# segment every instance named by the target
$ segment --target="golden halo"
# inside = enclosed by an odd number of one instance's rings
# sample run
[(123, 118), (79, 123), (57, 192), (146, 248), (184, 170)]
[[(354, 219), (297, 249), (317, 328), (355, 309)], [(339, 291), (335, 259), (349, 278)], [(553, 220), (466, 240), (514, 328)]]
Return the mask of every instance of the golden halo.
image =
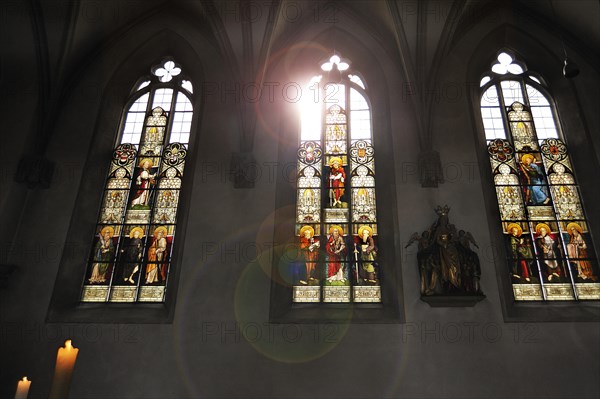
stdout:
[(570, 234), (572, 229), (578, 230), (577, 231), (581, 234), (583, 234), (583, 230), (581, 226), (577, 223), (576, 222), (572, 222), (567, 225), (567, 230), (569, 233)]
[(336, 229), (338, 230), (340, 236), (343, 236), (343, 228), (341, 226), (337, 225), (332, 225), (328, 230), (330, 234), (333, 234), (333, 230)]
[(521, 158), (521, 162), (524, 163), (526, 159), (530, 159), (532, 163), (535, 162), (535, 157), (531, 154), (524, 154)]
[(306, 231), (310, 231), (310, 237), (312, 238), (314, 235), (315, 234), (314, 229), (312, 226), (306, 225), (301, 228), (299, 233), (301, 237), (303, 237)]
[(507, 227), (507, 232), (511, 234), (512, 234), (512, 229), (515, 228), (516, 228), (518, 232), (517, 235), (519, 237), (521, 236), (523, 232), (522, 227), (518, 224), (514, 223), (510, 223)]
[(167, 228), (163, 226), (159, 226), (161, 227), (158, 227), (154, 230), (153, 235), (155, 237), (157, 237), (159, 231), (162, 231), (164, 236), (166, 237), (168, 235), (167, 232)]
[(366, 230), (369, 232), (369, 236), (371, 236), (372, 238), (373, 232), (372, 227), (365, 225), (359, 227), (358, 232), (359, 236), (362, 237), (365, 229)]
[(538, 223), (535, 228), (536, 234), (540, 235), (540, 231), (542, 227), (546, 229), (547, 233), (551, 233), (552, 230), (547, 224), (543, 223)]
[(139, 167), (143, 167), (143, 166), (146, 161), (150, 163), (150, 167), (154, 166), (153, 165), (153, 161), (152, 158), (144, 158), (140, 160), (138, 168)]
[(140, 227), (136, 227), (132, 229), (129, 234), (129, 236), (132, 240), (134, 238), (134, 234), (137, 230), (140, 234), (140, 238), (144, 236), (144, 232), (142, 228)]
[(110, 237), (112, 238), (114, 235), (114, 228), (110, 226), (105, 226), (101, 231), (101, 235), (104, 236), (106, 232), (108, 232)]
[(342, 159), (339, 157), (331, 157), (329, 161), (329, 165), (331, 168), (336, 161), (341, 167), (343, 164)]

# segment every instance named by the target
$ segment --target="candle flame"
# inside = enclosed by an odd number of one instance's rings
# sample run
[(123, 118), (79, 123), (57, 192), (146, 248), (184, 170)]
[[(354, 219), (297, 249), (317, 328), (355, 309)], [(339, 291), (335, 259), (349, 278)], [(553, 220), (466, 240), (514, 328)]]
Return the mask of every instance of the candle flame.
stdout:
[(27, 382), (28, 380), (26, 376), (22, 378), (23, 383), (24, 382)]
[(70, 340), (66, 340), (65, 343), (65, 347), (66, 349), (70, 349), (74, 348), (72, 346), (72, 341)]

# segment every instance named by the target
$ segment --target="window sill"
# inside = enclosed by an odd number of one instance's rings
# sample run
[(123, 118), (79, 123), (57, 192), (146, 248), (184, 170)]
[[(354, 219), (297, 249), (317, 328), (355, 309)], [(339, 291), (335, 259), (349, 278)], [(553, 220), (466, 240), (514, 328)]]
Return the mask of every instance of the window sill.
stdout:
[(129, 323), (134, 324), (167, 324), (172, 323), (173, 316), (169, 309), (170, 308), (166, 303), (151, 304), (129, 303), (125, 304), (121, 303), (82, 303), (73, 307), (57, 308), (55, 307), (50, 309), (46, 321), (50, 323), (90, 323), (113, 324)]
[(297, 323), (301, 324), (348, 323), (354, 323), (359, 324), (363, 323), (378, 324), (397, 324), (402, 322), (400, 313), (395, 309), (387, 307), (380, 303), (374, 304), (365, 303), (357, 304), (322, 304), (292, 304), (284, 309), (271, 310), (270, 323)]

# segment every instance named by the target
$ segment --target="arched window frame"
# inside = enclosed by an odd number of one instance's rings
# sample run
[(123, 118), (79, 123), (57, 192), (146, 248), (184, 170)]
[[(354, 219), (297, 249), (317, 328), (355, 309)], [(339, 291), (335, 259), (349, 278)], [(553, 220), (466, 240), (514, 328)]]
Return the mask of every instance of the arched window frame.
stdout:
[[(151, 69), (152, 74), (140, 78), (133, 87), (128, 100), (123, 108), (114, 150), (103, 193), (102, 204), (98, 213), (96, 231), (82, 288), (81, 301), (86, 302), (112, 302), (163, 303), (172, 266), (171, 260), (175, 243), (174, 236), (178, 220), (184, 171), (192, 130), (194, 115), (193, 85), (172, 58), (168, 57)], [(164, 89), (171, 90), (170, 98), (167, 102), (157, 97)], [(171, 198), (170, 204), (161, 205), (163, 193)], [(121, 200), (109, 201), (109, 197), (116, 193)], [(126, 131), (132, 115), (134, 119), (131, 131)], [(145, 107), (141, 110), (134, 105), (146, 96), (140, 105)], [(173, 130), (176, 119), (180, 119), (177, 131)], [(137, 113), (143, 115), (141, 122), (135, 117)], [(120, 186), (129, 179), (128, 188)]]
[[(524, 281), (518, 281), (525, 276), (512, 274), (512, 296), (514, 301), (544, 301), (549, 304), (553, 301), (578, 300), (600, 300), (600, 288), (595, 280), (587, 279), (580, 281), (580, 276), (576, 270), (577, 278), (573, 277), (573, 267), (579, 265), (582, 261), (573, 261), (567, 247), (571, 245), (575, 232), (570, 234), (571, 242), (567, 242), (564, 227), (559, 227), (550, 234), (555, 242), (561, 242), (555, 248), (557, 264), (563, 266), (565, 276), (560, 276), (570, 280), (566, 283), (572, 286), (571, 295), (565, 294), (566, 290), (559, 289), (557, 281), (547, 280), (544, 285), (544, 279), (551, 278), (548, 265), (553, 258), (544, 258), (539, 245), (540, 233), (534, 232), (533, 225), (540, 226), (545, 220), (535, 219), (529, 215), (528, 202), (523, 201), (524, 223), (530, 225), (528, 243), (530, 248), (533, 252), (533, 263), (538, 266), (540, 290), (534, 294), (527, 286)], [(545, 106), (550, 108), (557, 139), (563, 144), (566, 140), (553, 96), (549, 92), (545, 79), (539, 73), (527, 71), (524, 62), (514, 62), (524, 70), (520, 73), (509, 73), (500, 74), (492, 72), (481, 75), (480, 94), (477, 98), (477, 105), (480, 119), (484, 123), (485, 118), (483, 112), (484, 105), (482, 100), (492, 86), (496, 87), (498, 98), (498, 106), (500, 110), (503, 123), (504, 140), (509, 142), (512, 147), (511, 152), (515, 155), (514, 139), (508, 118), (508, 108), (514, 105), (505, 102), (501, 83), (507, 81), (514, 81), (518, 82), (525, 109), (529, 110), (537, 146), (551, 138), (540, 139), (536, 125), (536, 118), (532, 111), (532, 106), (527, 88), (528, 85), (538, 91), (549, 104)], [(586, 261), (590, 267), (594, 264), (593, 271), (597, 274), (597, 262), (589, 230), (589, 224), (586, 216), (576, 174), (564, 145), (566, 162), (569, 166), (568, 172), (575, 182), (567, 184), (574, 187), (577, 194), (576, 198), (581, 209), (581, 215), (579, 219), (573, 221), (584, 225), (585, 240), (589, 252), (585, 258), (578, 258)], [(547, 223), (552, 226), (552, 221), (558, 226), (564, 224), (566, 227), (569, 220), (560, 216), (554, 203), (554, 193), (552, 189), (558, 185), (550, 182), (548, 172), (561, 162), (548, 160), (545, 156), (543, 170), (546, 187), (551, 202), (553, 219)], [(508, 265), (518, 265), (517, 259), (514, 259), (515, 250), (510, 248), (512, 244), (506, 246), (506, 257)], [(507, 238), (513, 243), (507, 228), (503, 227), (503, 239), (507, 245)], [(494, 142), (493, 138), (488, 137), (487, 130), (483, 123), (484, 136), (486, 144)], [(497, 56), (506, 53), (516, 60), (511, 50), (503, 50), (498, 52)], [(523, 183), (519, 182), (518, 189), (520, 193), (523, 188)], [(507, 224), (507, 220), (502, 218), (502, 211), (500, 219), (502, 224)], [(583, 281), (587, 285), (584, 289), (580, 288)], [(542, 157), (541, 149), (537, 149), (538, 154)], [(496, 191), (498, 186), (492, 178)], [(546, 277), (542, 269), (547, 268)], [(533, 278), (526, 278), (528, 283)], [(495, 167), (491, 156), (493, 170)], [(517, 168), (519, 163), (517, 158), (516, 162)], [(518, 235), (518, 229), (513, 229)], [(499, 199), (494, 196), (498, 204)], [(503, 278), (506, 274), (500, 273)]]
[[(340, 53), (352, 60), (353, 73), (361, 78), (367, 90), (371, 115), (372, 136), (376, 144), (376, 156), (377, 184), (376, 191), (379, 230), (383, 232), (379, 238), (380, 251), (378, 255), (383, 265), (381, 280), (381, 303), (293, 303), (293, 280), (291, 263), (302, 261), (298, 245), (298, 236), (295, 231), (296, 219), (298, 143), (301, 132), (301, 115), (298, 103), (285, 101), (276, 105), (281, 115), (281, 125), (277, 136), (280, 143), (277, 154), (281, 174), (276, 183), (274, 224), (272, 240), (283, 245), (274, 245), (271, 270), (271, 285), (269, 319), (275, 323), (396, 323), (404, 321), (404, 298), (402, 294), (402, 254), (398, 242), (402, 240), (398, 220), (398, 200), (394, 182), (398, 177), (394, 167), (388, 167), (395, 164), (394, 138), (392, 132), (391, 103), (390, 98), (395, 86), (390, 80), (396, 81), (396, 75), (387, 76), (382, 66), (390, 61), (386, 54), (373, 52), (357, 40), (348, 40), (346, 44), (339, 47)], [(303, 93), (315, 94), (305, 89), (313, 75), (326, 75), (319, 67), (332, 52), (325, 54), (311, 46), (298, 55), (292, 71), (278, 67), (273, 69), (274, 79), (285, 82), (291, 76), (300, 77), (293, 82), (299, 82)]]
[[(547, 88), (542, 77), (537, 77), (540, 75), (534, 72), (528, 71), (521, 75), (508, 74), (501, 78), (492, 79), (480, 87), (480, 92), (479, 102), (490, 87), (495, 86), (502, 104), (506, 104), (504, 101), (504, 97), (502, 90), (498, 90), (502, 81), (515, 81), (521, 83), (521, 95), (529, 105), (530, 104), (528, 91), (523, 89), (526, 85), (530, 85), (540, 92), (548, 102), (550, 107), (557, 132), (558, 137), (567, 144), (567, 140), (563, 132), (562, 126), (556, 105), (554, 100)], [(509, 132), (510, 127), (506, 118), (503, 118), (505, 132)], [(540, 83), (531, 78), (532, 76), (539, 79)], [(483, 75), (482, 78), (490, 75), (489, 73)]]
[[(381, 302), (380, 267), (377, 257), (378, 230), (374, 139), (372, 106), (364, 78), (349, 69), (349, 63), (334, 54), (329, 60), (322, 63), (323, 74), (312, 78), (307, 88), (317, 97), (308, 99), (311, 107), (315, 107), (316, 100), (320, 109), (318, 129), (311, 110), (301, 109), (301, 131), (298, 137), (298, 180), (296, 201), (297, 217), (296, 232), (303, 258), (291, 266), (296, 269), (293, 288), (293, 303), (376, 303)], [(319, 204), (317, 212), (301, 210), (301, 192), (316, 190)], [(353, 112), (368, 111), (368, 135), (353, 132)], [(328, 111), (337, 104), (336, 98), (343, 98), (344, 122), (327, 123)], [(358, 208), (353, 204), (356, 189), (364, 189), (369, 215), (355, 216)], [(330, 165), (335, 159), (339, 161), (335, 177), (346, 176), (342, 186), (344, 191), (338, 199), (338, 189), (334, 189), (328, 182), (335, 166)], [(321, 181), (318, 186), (303, 186), (301, 180), (308, 169), (315, 170)], [(345, 125), (344, 140), (327, 138), (328, 125)], [(372, 181), (372, 185), (353, 187), (354, 174), (361, 168), (367, 173), (366, 177)], [(366, 109), (357, 109), (352, 106), (353, 89), (366, 105)], [(304, 123), (307, 115), (311, 122), (309, 127), (320, 130), (319, 136), (309, 131), (309, 136), (304, 136)], [(341, 243), (342, 253), (338, 256), (333, 253), (333, 243), (336, 239)], [(344, 94), (333, 90), (330, 95), (328, 88), (332, 85), (343, 85)], [(313, 158), (314, 164), (308, 161), (308, 146), (315, 149), (310, 153), (319, 153)], [(328, 140), (332, 146), (340, 145), (340, 150), (328, 150)], [(341, 229), (342, 233), (339, 239), (332, 231)], [(361, 148), (367, 155), (359, 155)], [(337, 76), (335, 81), (330, 80), (330, 76)], [(337, 274), (331, 271), (337, 266)], [(361, 239), (361, 234), (366, 232), (365, 237)], [(328, 196), (332, 197), (326, 206)]]

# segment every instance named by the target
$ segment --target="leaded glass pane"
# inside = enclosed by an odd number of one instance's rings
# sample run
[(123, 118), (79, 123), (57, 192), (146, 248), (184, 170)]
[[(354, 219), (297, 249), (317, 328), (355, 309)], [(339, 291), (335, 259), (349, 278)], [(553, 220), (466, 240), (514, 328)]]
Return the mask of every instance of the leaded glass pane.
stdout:
[(151, 81), (147, 80), (149, 81), (145, 81), (140, 84), (137, 89), (138, 91), (150, 85)]
[(371, 139), (371, 119), (369, 110), (362, 111), (351, 111), (351, 124), (352, 140), (367, 139)]
[[(163, 82), (172, 82), (172, 87), (155, 87), (153, 82), (148, 82), (149, 91), (134, 102), (125, 115), (119, 145), (114, 152), (106, 183), (99, 216), (82, 292), (82, 302), (163, 302), (168, 279), (184, 169), (193, 110), (189, 98), (177, 89), (182, 84), (176, 76), (182, 71), (170, 60), (160, 68), (155, 68), (155, 75)], [(152, 107), (147, 107), (151, 99)]]
[(495, 86), (491, 86), (486, 90), (481, 99), (481, 111), (486, 137), (487, 140), (502, 139), (506, 138), (503, 119), (497, 90)]
[[(301, 255), (292, 265), (294, 277), (292, 301), (298, 303), (381, 302), (378, 261), (374, 153), (372, 144), (371, 113), (367, 100), (362, 93), (347, 84), (326, 84), (323, 104), (311, 99), (302, 105), (302, 125), (301, 142), (298, 153), (298, 167), (296, 221), (296, 234)], [(341, 59), (332, 57), (329, 63), (324, 64), (323, 70), (330, 71)], [(355, 79), (349, 79), (364, 89), (364, 83)], [(322, 117), (317, 110), (325, 109), (325, 113)], [(346, 110), (346, 97), (350, 106)]]
[(503, 65), (499, 64), (496, 64), (492, 66), (492, 71), (498, 74), (506, 74), (508, 71), (507, 67)]
[(297, 207), (297, 222), (302, 223), (308, 223), (319, 222), (321, 221), (320, 216), (321, 190), (308, 187), (298, 190)]
[(349, 75), (348, 74), (349, 79), (354, 83), (361, 87), (362, 89), (366, 89), (366, 88), (361, 78), (356, 75), (351, 75), (353, 74)]
[(188, 143), (191, 129), (193, 114), (192, 104), (184, 93), (179, 93), (176, 100), (175, 111), (173, 114), (173, 119), (169, 141), (171, 143)]
[[(528, 98), (530, 106), (533, 107), (541, 106), (545, 106), (549, 107), (550, 105), (548, 101), (544, 95), (539, 91), (537, 89), (530, 85), (526, 85)], [(533, 79), (535, 78), (531, 77), (529, 77)]]
[(149, 94), (147, 93), (138, 98), (131, 107), (130, 106), (129, 112), (146, 112), (147, 104), (149, 98)]
[(127, 114), (120, 143), (126, 143), (139, 144), (143, 128), (149, 96), (149, 94), (144, 94), (132, 104)]
[(191, 93), (193, 93), (193, 86), (191, 82), (187, 80), (182, 80), (181, 85), (183, 88), (187, 90)]
[(558, 138), (558, 132), (557, 132), (553, 114), (551, 108), (548, 106), (542, 106), (538, 107), (532, 107), (531, 109), (538, 137), (541, 140), (551, 138)]
[[(513, 287), (514, 298), (518, 301), (542, 300), (555, 301), (600, 299), (600, 284), (598, 280), (598, 267), (591, 243), (578, 188), (566, 146), (558, 137), (557, 124), (548, 98), (535, 88), (521, 80), (500, 80), (491, 85), (482, 98), (481, 109), (495, 188), (505, 239), (509, 272)], [(505, 68), (508, 73), (510, 64), (504, 64), (499, 60), (498, 68)], [(498, 87), (502, 90), (501, 98), (494, 98)], [(504, 131), (504, 123), (509, 127), (508, 136)], [(524, 88), (527, 92), (527, 98), (523, 98)]]
[(320, 101), (321, 96), (322, 96), (319, 83), (321, 79), (320, 76), (314, 76), (307, 87), (306, 86), (302, 92), (306, 94), (302, 96), (299, 109), (301, 122), (301, 140), (321, 140), (322, 125), (321, 121), (322, 109), (322, 105)]
[(512, 64), (508, 66), (507, 69), (509, 73), (517, 75), (523, 73), (524, 71), (522, 67), (520, 65), (516, 64)]
[(509, 105), (515, 102), (519, 102), (523, 103), (523, 97), (521, 85), (518, 81), (501, 81), (502, 94), (504, 99), (505, 104)]
[(326, 115), (325, 138), (325, 146), (326, 154), (331, 155), (344, 155), (347, 151), (347, 118), (343, 109), (337, 105), (333, 105), (329, 110), (329, 111)]
[(500, 106), (498, 92), (495, 86), (491, 86), (482, 96), (481, 101), (481, 106), (483, 107), (494, 106)]
[(534, 151), (538, 150), (538, 145), (537, 140), (531, 120), (531, 114), (523, 108), (523, 104), (516, 102), (512, 104), (508, 116), (510, 123), (511, 132), (514, 144), (517, 151)]
[(188, 112), (192, 112), (193, 110), (192, 105), (190, 101), (184, 93), (179, 93), (177, 96), (176, 102), (175, 111)]
[(155, 91), (154, 98), (152, 108), (159, 107), (166, 111), (170, 111), (171, 107), (172, 100), (173, 94), (173, 89), (158, 89)]
[(319, 188), (321, 185), (321, 181), (319, 169), (321, 168), (320, 162), (311, 166), (303, 166), (299, 174), (298, 181), (298, 188)]
[(351, 88), (350, 91), (350, 107), (351, 111), (368, 110), (369, 108), (368, 104), (366, 100), (362, 94), (355, 89)]
[(329, 105), (334, 104), (338, 106), (343, 109), (347, 108), (346, 107), (346, 94), (345, 85), (341, 84), (332, 84), (330, 83), (325, 85), (325, 95), (324, 102)]

